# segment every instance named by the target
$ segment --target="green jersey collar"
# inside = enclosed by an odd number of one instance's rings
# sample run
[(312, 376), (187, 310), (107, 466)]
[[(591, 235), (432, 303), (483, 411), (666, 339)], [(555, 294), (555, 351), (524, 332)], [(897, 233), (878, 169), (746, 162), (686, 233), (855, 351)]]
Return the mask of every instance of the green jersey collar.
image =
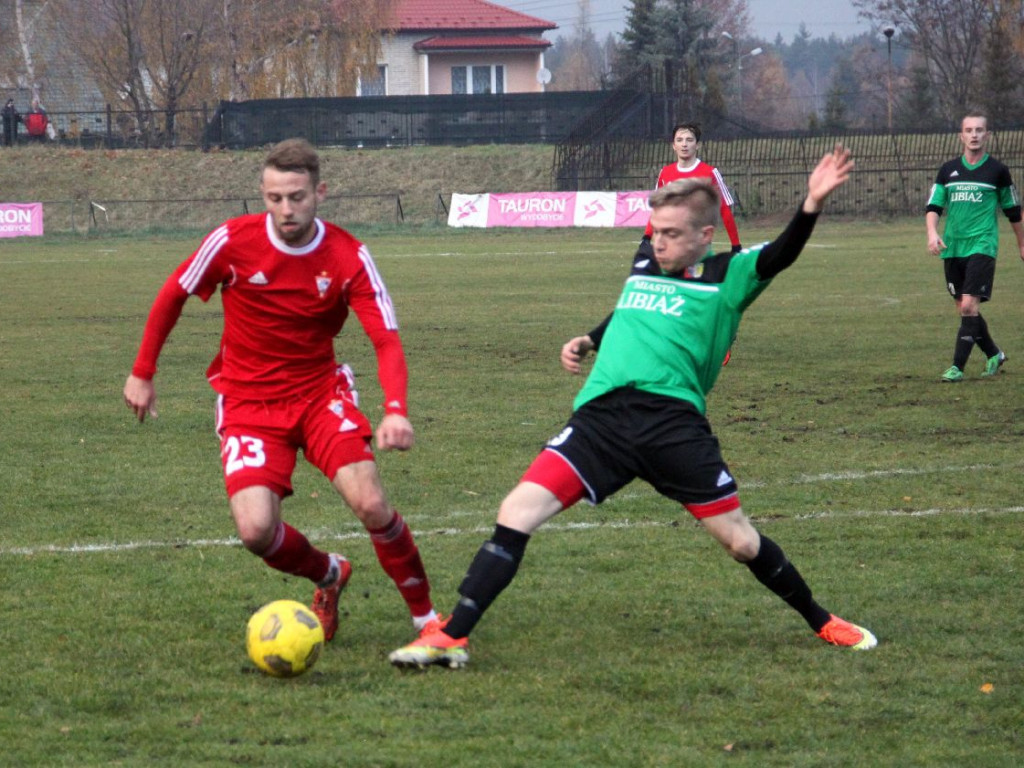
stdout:
[(961, 160), (964, 166), (969, 170), (973, 170), (979, 167), (987, 161), (989, 157), (989, 153), (985, 153), (982, 157), (977, 163), (973, 164), (968, 163), (965, 156), (961, 156)]

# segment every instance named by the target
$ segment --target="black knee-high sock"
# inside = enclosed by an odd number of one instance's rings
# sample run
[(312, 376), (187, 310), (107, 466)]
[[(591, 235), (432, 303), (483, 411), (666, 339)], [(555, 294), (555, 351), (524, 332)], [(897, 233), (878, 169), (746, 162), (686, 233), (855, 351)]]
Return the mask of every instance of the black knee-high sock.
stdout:
[(985, 319), (979, 314), (977, 317), (978, 323), (976, 343), (988, 359), (1000, 353), (999, 347), (995, 343), (991, 336)]
[(511, 582), (517, 571), (530, 536), (498, 524), (491, 539), (480, 547), (459, 588), (460, 599), (444, 629), (445, 633), (456, 639), (468, 636), (489, 606)]
[(962, 371), (965, 367), (972, 350), (980, 334), (980, 318), (976, 316), (962, 316), (954, 351), (953, 364)]
[(813, 599), (811, 590), (797, 570), (786, 558), (781, 548), (773, 541), (762, 534), (759, 552), (755, 558), (745, 564), (759, 581), (777, 595), (800, 614), (815, 632), (820, 631), (830, 618), (830, 614)]

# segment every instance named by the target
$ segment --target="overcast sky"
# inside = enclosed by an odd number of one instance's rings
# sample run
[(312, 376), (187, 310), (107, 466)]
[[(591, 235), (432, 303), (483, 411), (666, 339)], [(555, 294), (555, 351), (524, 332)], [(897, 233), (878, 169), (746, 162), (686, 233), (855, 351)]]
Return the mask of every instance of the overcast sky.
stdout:
[[(828, 38), (831, 34), (843, 39), (868, 31), (869, 27), (865, 21), (858, 19), (856, 11), (848, 0), (747, 0), (754, 33), (773, 42), (777, 34), (781, 34), (784, 42), (790, 43), (799, 30), (801, 23), (805, 24), (812, 37)], [(559, 24), (559, 29), (545, 36), (550, 40), (571, 34), (578, 14), (579, 0), (490, 0), (496, 3)], [(625, 0), (590, 0), (591, 27), (600, 41), (609, 33), (619, 33), (624, 27), (629, 3)]]

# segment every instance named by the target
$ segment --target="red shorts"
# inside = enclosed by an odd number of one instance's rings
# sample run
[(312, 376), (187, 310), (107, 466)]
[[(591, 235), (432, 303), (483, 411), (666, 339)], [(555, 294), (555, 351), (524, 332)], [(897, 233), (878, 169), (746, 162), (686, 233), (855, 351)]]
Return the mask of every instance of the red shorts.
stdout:
[(357, 407), (358, 394), (350, 389), (346, 372), (340, 371), (336, 381), (317, 396), (261, 401), (219, 396), (217, 404), (217, 431), (221, 441), (221, 456), (228, 497), (249, 486), (266, 486), (283, 498), (292, 493), (291, 479), (298, 450), (302, 450), (307, 460), (331, 481), (340, 468), (352, 463), (374, 459), (371, 443), (372, 429), (369, 421)]

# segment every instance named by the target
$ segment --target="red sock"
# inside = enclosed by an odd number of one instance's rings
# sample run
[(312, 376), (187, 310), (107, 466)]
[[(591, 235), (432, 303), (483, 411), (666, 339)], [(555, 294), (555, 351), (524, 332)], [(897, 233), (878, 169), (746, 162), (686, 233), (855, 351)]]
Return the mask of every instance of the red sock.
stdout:
[(286, 523), (280, 522), (276, 531), (274, 541), (263, 556), (264, 562), (271, 567), (280, 571), (309, 579), (315, 583), (322, 581), (330, 568), (330, 559), (328, 554), (313, 547), (303, 534)]
[(391, 522), (383, 528), (369, 530), (370, 537), (382, 568), (395, 583), (414, 617), (427, 615), (433, 610), (428, 579), (411, 532), (401, 515), (396, 512)]

